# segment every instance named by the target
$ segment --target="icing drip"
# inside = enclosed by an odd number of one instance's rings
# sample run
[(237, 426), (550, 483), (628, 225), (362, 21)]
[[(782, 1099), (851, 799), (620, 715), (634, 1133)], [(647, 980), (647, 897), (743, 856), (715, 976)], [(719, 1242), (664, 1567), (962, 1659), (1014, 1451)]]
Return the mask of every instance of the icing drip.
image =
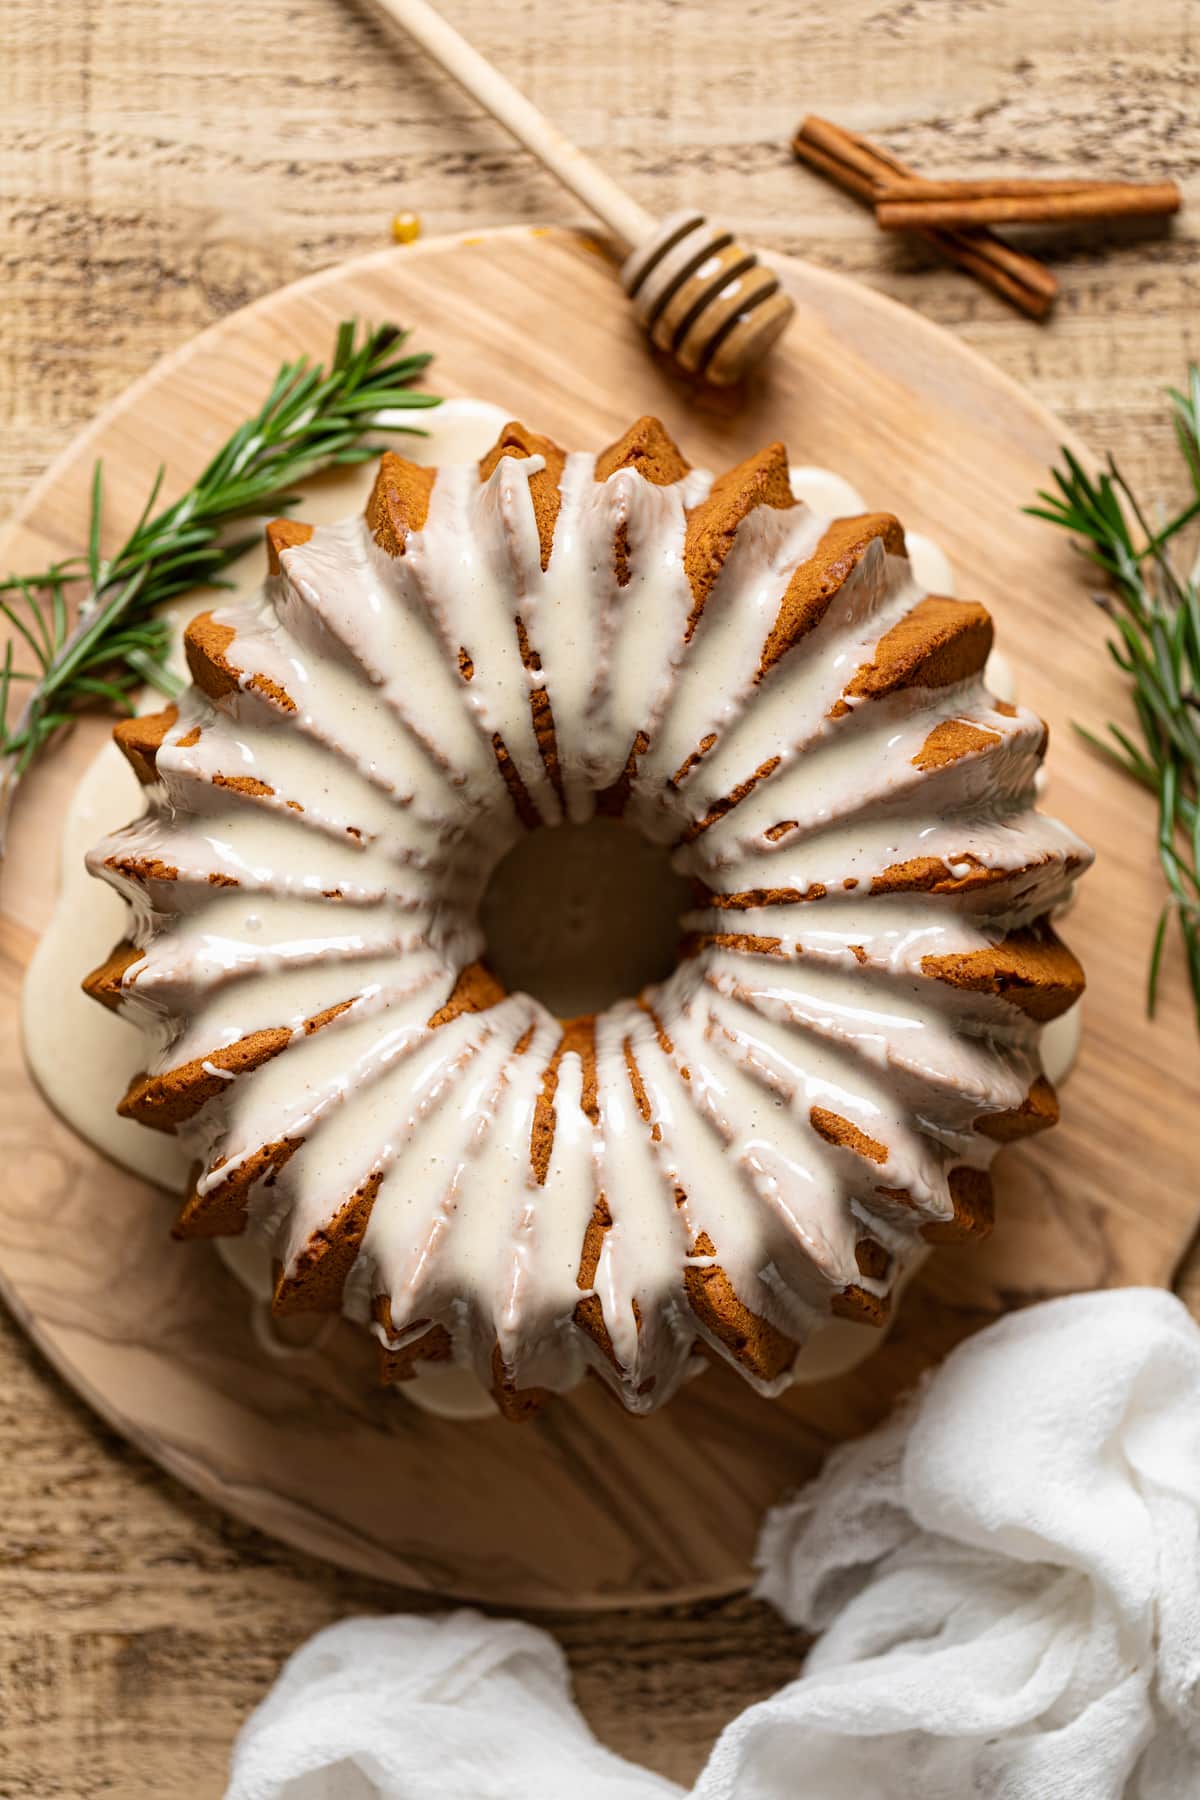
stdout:
[[(929, 1242), (987, 1229), (989, 1163), (1000, 1143), (1054, 1121), (1039, 1054), (1040, 1028), (1072, 1005), (1082, 979), (1048, 924), (1090, 857), (1070, 831), (1032, 810), (1043, 727), (985, 685), (990, 627), (981, 609), (926, 592), (934, 546), (910, 560), (895, 520), (840, 510), (858, 499), (820, 471), (788, 472), (770, 451), (714, 484), (644, 423), (601, 458), (568, 454), (511, 426), (483, 464), (439, 467), (432, 481), (388, 458), (367, 513), (292, 539), (258, 597), (218, 608), (189, 631), (196, 684), (150, 749), (145, 815), (96, 846), (89, 864), (128, 901), (130, 945), (92, 980), (96, 993), (148, 1028), (150, 1064), (124, 1103), (139, 1118), (173, 1127), (203, 1168), (181, 1218), (188, 1235), (248, 1230), (281, 1261), (280, 1310), (338, 1306), (376, 1331), (387, 1375), (404, 1380), (422, 1358), (471, 1365), (509, 1413), (593, 1370), (635, 1411), (659, 1405), (694, 1368), (697, 1343), (771, 1394), (792, 1380), (797, 1349), (830, 1315), (879, 1323), (897, 1278)], [(562, 1022), (527, 993), (506, 994), (482, 967), (478, 907), (490, 872), (527, 828), (582, 821), (613, 812), (671, 853), (695, 892), (675, 972), (593, 1017)]]

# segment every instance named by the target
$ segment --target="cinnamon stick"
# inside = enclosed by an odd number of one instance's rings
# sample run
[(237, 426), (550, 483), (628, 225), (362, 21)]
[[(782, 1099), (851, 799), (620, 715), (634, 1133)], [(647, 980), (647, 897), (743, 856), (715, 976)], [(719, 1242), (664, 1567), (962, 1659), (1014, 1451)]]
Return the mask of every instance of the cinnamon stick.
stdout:
[(914, 173), (887, 152), (855, 134), (816, 115), (809, 115), (800, 125), (793, 144), (795, 150), (799, 144), (815, 146), (870, 181), (877, 193), (890, 184), (892, 177), (901, 176), (918, 179)]
[(1136, 182), (1118, 182), (1108, 179), (1058, 177), (1050, 178), (999, 177), (929, 178), (905, 178), (896, 176), (887, 185), (887, 201), (949, 200), (1056, 195), (1110, 191), (1115, 187), (1143, 190), (1153, 186), (1167, 188), (1178, 196), (1179, 191), (1173, 183), (1155, 184)]
[(1066, 223), (1134, 217), (1163, 217), (1177, 212), (1181, 203), (1180, 191), (1173, 183), (1127, 184), (1115, 182), (1057, 192), (995, 194), (979, 193), (967, 182), (958, 196), (949, 198), (924, 195), (920, 198), (898, 200), (887, 192), (876, 202), (876, 220), (883, 230), (941, 229), (956, 230), (1007, 222)]
[[(1058, 293), (1058, 283), (1052, 273), (1033, 257), (1005, 244), (986, 229), (953, 232), (922, 226), (914, 233), (933, 250), (1033, 318), (1045, 317)], [(920, 181), (913, 171), (884, 149), (817, 116), (805, 118), (791, 142), (795, 155), (867, 204), (875, 207), (896, 181)]]
[(976, 246), (977, 233), (957, 233), (921, 230), (915, 234), (946, 260), (959, 268), (1034, 319), (1043, 319), (1052, 307), (1059, 291), (1058, 281), (1044, 265), (1037, 265), (1039, 273), (1036, 279), (1022, 269), (1013, 274), (997, 255), (996, 250), (1008, 251), (1010, 256), (1020, 259), (1021, 253), (1010, 251), (996, 240)]
[(793, 139), (792, 146), (795, 155), (811, 167), (828, 176), (846, 190), (873, 208), (879, 195), (885, 191), (877, 180), (870, 177), (797, 134)]
[[(798, 158), (838, 182), (842, 187), (874, 207), (883, 193), (890, 194), (903, 178), (891, 172), (906, 167), (888, 153), (822, 120), (808, 119), (791, 146)], [(991, 267), (1008, 275), (1011, 280), (1052, 302), (1058, 293), (1058, 282), (1049, 269), (1032, 256), (1010, 246), (987, 230), (951, 234), (926, 229), (915, 234), (929, 242), (946, 257), (984, 278)], [(809, 126), (818, 127), (821, 141), (826, 143), (834, 132), (853, 161), (844, 161), (820, 147), (806, 134)], [(916, 177), (907, 184), (919, 188), (922, 182)], [(874, 176), (866, 175), (865, 168), (873, 168)]]

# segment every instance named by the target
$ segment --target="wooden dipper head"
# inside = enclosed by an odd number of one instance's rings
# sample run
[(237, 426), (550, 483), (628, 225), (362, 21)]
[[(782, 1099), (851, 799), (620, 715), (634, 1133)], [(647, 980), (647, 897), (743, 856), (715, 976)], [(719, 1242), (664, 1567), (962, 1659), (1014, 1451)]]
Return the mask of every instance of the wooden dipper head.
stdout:
[(727, 232), (711, 225), (698, 212), (679, 213), (658, 224), (606, 171), (577, 148), (444, 19), (427, 0), (374, 0), (378, 10), (407, 33), (609, 228), (621, 248), (633, 247), (622, 269), (622, 281), (652, 342), (686, 371), (720, 387), (734, 384), (764, 355), (795, 310), (773, 274)]
[(709, 222), (698, 212), (681, 212), (667, 218), (627, 257), (620, 276), (639, 321), (656, 347), (668, 354), (686, 372), (721, 387), (734, 384), (760, 360), (789, 321), (795, 307), (772, 272), (726, 230)]

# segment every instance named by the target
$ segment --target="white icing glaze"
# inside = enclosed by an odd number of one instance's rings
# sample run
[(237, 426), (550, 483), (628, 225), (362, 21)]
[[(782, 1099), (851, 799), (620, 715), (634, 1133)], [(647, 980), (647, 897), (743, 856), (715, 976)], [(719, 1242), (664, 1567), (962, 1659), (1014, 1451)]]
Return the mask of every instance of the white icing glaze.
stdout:
[[(145, 1179), (181, 1193), (187, 1183), (188, 1153), (180, 1141), (118, 1116), (114, 1103), (145, 1063), (145, 1044), (126, 1023), (93, 1003), (80, 989), (83, 976), (100, 962), (125, 929), (125, 907), (118, 895), (90, 880), (84, 855), (100, 834), (114, 831), (137, 811), (143, 796), (131, 769), (113, 744), (104, 744), (81, 781), (65, 816), (60, 847), (60, 886), (54, 914), (32, 957), (22, 988), (22, 1039), (27, 1062), (42, 1091), (75, 1131), (115, 1161)], [(500, 408), (479, 399), (449, 400), (423, 417), (427, 434), (398, 440), (409, 460), (422, 463), (477, 459), (491, 444), (507, 417)], [(370, 466), (326, 473), (303, 488), (303, 517), (314, 522), (333, 522), (364, 505), (374, 476)], [(242, 557), (230, 572), (234, 600), (259, 593), (266, 575), (266, 548), (260, 545)], [(182, 628), (204, 602), (203, 594), (192, 593), (170, 609), (174, 628), (171, 667), (186, 678)], [(148, 693), (141, 710), (153, 710), (162, 702)], [(264, 1012), (259, 1025), (273, 1022)], [(412, 414), (391, 415), (408, 422)], [(270, 995), (261, 1002), (269, 1014)]]
[(1057, 1088), (1066, 1081), (1074, 1067), (1078, 1056), (1082, 1032), (1083, 1002), (1079, 1001), (1060, 1017), (1049, 1022), (1043, 1029), (1040, 1049), (1046, 1078)]
[(125, 908), (117, 894), (91, 881), (83, 857), (100, 832), (114, 828), (140, 804), (140, 790), (132, 771), (113, 743), (107, 743), (96, 756), (72, 798), (63, 825), (60, 855), (60, 884), (55, 912), (26, 970), (21, 999), (21, 1029), (25, 1057), (38, 1086), (74, 1130), (109, 1157), (145, 1179), (182, 1193), (189, 1165), (186, 1149), (176, 1138), (153, 1132), (116, 1114), (115, 1102), (145, 1062), (145, 1045), (125, 1021), (91, 1002), (79, 985), (89, 968), (101, 961), (125, 930)]
[[(1030, 714), (997, 709), (980, 677), (864, 698), (846, 687), (925, 592), (916, 567), (872, 541), (817, 624), (764, 675), (759, 660), (792, 573), (813, 555), (831, 520), (806, 505), (749, 512), (697, 618), (682, 558), (686, 517), (709, 487), (699, 472), (659, 488), (628, 468), (597, 482), (592, 456), (568, 456), (547, 568), (528, 487), (543, 458), (503, 457), (485, 483), (471, 466), (439, 468), (425, 523), (392, 559), (357, 517), (318, 529), (254, 601), (219, 607), (242, 681), (218, 708), (193, 691), (163, 743), (144, 818), (103, 840), (90, 863), (129, 900), (140, 958), (123, 976), (122, 1007), (151, 1032), (150, 1074), (211, 1064), (210, 1095), (180, 1133), (204, 1166), (196, 1193), (212, 1202), (247, 1168), (249, 1225), (291, 1273), (370, 1177), (375, 1203), (345, 1289), (345, 1310), (365, 1322), (374, 1294), (388, 1297), (393, 1347), (444, 1324), (459, 1360), (490, 1381), (495, 1354), (516, 1386), (563, 1389), (592, 1367), (637, 1411), (661, 1403), (694, 1366), (694, 1339), (725, 1356), (732, 1347), (701, 1301), (718, 1276), (757, 1320), (801, 1342), (824, 1320), (839, 1289), (879, 1298), (920, 1249), (919, 1227), (952, 1218), (951, 1167), (985, 1168), (996, 1148), (974, 1118), (1019, 1107), (1040, 1069), (1037, 1025), (997, 995), (931, 979), (924, 960), (970, 956), (1058, 907), (1087, 854), (1071, 834), (1030, 807), (1042, 732)], [(476, 912), (490, 870), (522, 833), (495, 739), (543, 822), (586, 819), (641, 739), (624, 815), (727, 906), (698, 904), (685, 922), (701, 942), (669, 978), (596, 1019), (594, 1069), (544, 1005), (523, 993), (435, 1024), (462, 968), (483, 950)], [(995, 875), (951, 897), (871, 888), (889, 870), (935, 857), (954, 879)], [(253, 1032), (282, 1026), (293, 1034), (285, 1052), (230, 1080), (211, 1060)], [(929, 767), (917, 759), (936, 727), (969, 722), (988, 747)], [(585, 1296), (597, 1311), (581, 1330), (581, 1247), (599, 1202), (605, 1215)], [(801, 471), (795, 484), (818, 501), (858, 500), (825, 471)], [(539, 1181), (530, 1141), (550, 1102), (554, 1137)], [(553, 708), (556, 766), (534, 732), (541, 692)], [(815, 1116), (832, 1117), (868, 1150), (828, 1141)], [(768, 1393), (792, 1378), (785, 1367), (748, 1373)], [(291, 697), (287, 714), (249, 684), (264, 678)], [(882, 1273), (858, 1266), (864, 1237), (889, 1261)], [(299, 1145), (272, 1174), (263, 1147)], [(613, 558), (621, 535), (631, 576), (622, 586)], [(233, 775), (258, 785), (253, 799), (227, 791)], [(515, 616), (537, 658), (522, 657)]]
[[(906, 529), (905, 536), (908, 556), (916, 583), (928, 592), (954, 597), (957, 591), (950, 561), (940, 546), (926, 535)], [(990, 678), (991, 671), (989, 666), (989, 686), (1002, 698), (1010, 697), (998, 692)]]
[[(280, 1323), (271, 1316), (273, 1282), (271, 1250), (266, 1243), (245, 1235), (216, 1239), (217, 1253), (251, 1300), (254, 1330), (269, 1354), (287, 1360), (319, 1352), (327, 1329), (337, 1322), (325, 1315), (322, 1334), (298, 1345), (281, 1336)], [(469, 1366), (430, 1363), (419, 1367), (412, 1379), (396, 1386), (393, 1391), (434, 1415), (460, 1421), (489, 1419), (498, 1416), (497, 1406)]]

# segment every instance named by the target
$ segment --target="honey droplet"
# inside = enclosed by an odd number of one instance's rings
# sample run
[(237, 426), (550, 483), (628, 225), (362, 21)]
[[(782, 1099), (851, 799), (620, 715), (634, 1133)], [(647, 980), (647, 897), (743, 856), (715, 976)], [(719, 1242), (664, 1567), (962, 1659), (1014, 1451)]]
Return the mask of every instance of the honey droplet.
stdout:
[(402, 212), (394, 215), (391, 222), (391, 235), (396, 244), (410, 244), (417, 240), (421, 234), (421, 222), (419, 216), (412, 212)]

